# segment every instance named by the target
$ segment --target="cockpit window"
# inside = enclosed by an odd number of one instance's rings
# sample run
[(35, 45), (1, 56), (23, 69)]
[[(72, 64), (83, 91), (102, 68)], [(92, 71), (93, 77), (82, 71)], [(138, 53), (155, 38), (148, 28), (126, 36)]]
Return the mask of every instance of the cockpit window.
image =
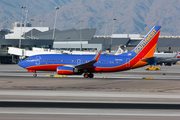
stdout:
[(24, 59), (27, 61), (28, 61), (31, 59), (29, 58)]

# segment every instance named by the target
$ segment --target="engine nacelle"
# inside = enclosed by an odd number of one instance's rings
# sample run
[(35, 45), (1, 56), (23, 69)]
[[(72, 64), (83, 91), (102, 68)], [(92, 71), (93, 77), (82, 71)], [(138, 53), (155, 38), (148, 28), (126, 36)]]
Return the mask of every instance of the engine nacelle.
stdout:
[(74, 71), (74, 68), (73, 67), (65, 66), (60, 66), (58, 67), (57, 68), (57, 74), (69, 75), (73, 75)]

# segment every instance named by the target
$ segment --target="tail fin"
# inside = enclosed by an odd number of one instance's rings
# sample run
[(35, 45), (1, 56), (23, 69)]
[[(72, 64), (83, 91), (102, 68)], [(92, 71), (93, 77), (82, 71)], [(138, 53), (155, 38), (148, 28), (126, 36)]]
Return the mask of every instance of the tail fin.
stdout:
[(155, 54), (154, 53), (156, 46), (159, 35), (160, 34), (161, 26), (154, 26), (145, 37), (131, 52), (132, 52), (137, 55), (141, 58), (144, 58), (151, 57)]
[(119, 47), (117, 51), (114, 55), (118, 55), (123, 53), (123, 50)]
[(175, 58), (180, 58), (180, 51), (178, 51), (174, 57)]

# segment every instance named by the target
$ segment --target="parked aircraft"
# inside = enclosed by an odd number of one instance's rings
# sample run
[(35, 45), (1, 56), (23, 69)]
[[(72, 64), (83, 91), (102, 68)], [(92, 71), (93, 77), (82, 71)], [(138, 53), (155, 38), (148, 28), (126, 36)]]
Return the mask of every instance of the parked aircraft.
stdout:
[(155, 63), (153, 64), (158, 65), (162, 65), (164, 62), (164, 65), (168, 65), (169, 66), (173, 65), (177, 63), (177, 61), (180, 61), (180, 52), (177, 52), (175, 56), (173, 57), (159, 57), (157, 56), (155, 60)]
[(155, 50), (159, 35), (160, 34), (161, 26), (154, 26), (145, 37), (132, 51), (118, 55), (110, 55), (102, 54), (101, 56), (101, 50), (94, 58), (94, 55), (80, 55), (60, 54), (49, 54), (37, 55), (31, 56), (19, 62), (18, 65), (26, 69), (30, 72), (34, 72), (34, 77), (36, 77), (37, 76), (36, 71), (57, 71), (57, 74), (70, 75), (79, 75), (84, 74), (85, 79), (86, 78), (93, 78), (94, 74), (92, 73), (103, 72), (112, 72), (128, 70), (138, 68), (149, 64), (154, 59), (153, 55)]

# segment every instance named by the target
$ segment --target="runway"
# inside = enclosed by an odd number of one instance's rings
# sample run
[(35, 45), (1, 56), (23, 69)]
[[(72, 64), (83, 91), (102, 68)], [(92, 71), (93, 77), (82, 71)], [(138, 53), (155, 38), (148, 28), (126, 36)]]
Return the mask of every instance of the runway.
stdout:
[[(146, 71), (145, 68), (140, 68), (138, 69), (121, 72), (110, 73), (100, 74), (95, 74), (95, 78), (91, 79), (86, 79), (81, 76), (68, 76), (65, 78), (47, 78), (46, 75), (49, 74), (57, 74), (53, 72), (39, 72), (37, 77), (36, 78), (32, 77), (33, 73), (28, 72), (24, 69), (20, 67), (17, 65), (0, 65), (0, 89), (7, 90), (7, 89), (14, 90), (51, 90), (70, 91), (98, 91), (121, 92), (151, 92), (174, 93), (180, 93), (180, 65), (170, 66), (162, 66), (160, 71)], [(141, 79), (144, 77), (151, 77), (154, 79)], [(105, 77), (106, 78), (101, 78), (101, 77)]]
[[(85, 79), (81, 76), (68, 76), (65, 78), (49, 78), (45, 75), (54, 75), (57, 73), (51, 72), (39, 72), (36, 78), (32, 77), (33, 73), (29, 73), (25, 70), (21, 68), (16, 65), (0, 65), (0, 101), (18, 101), (21, 105), (21, 101), (28, 101), (33, 102), (37, 101), (42, 102), (40, 101), (48, 102), (46, 101), (55, 102), (84, 102), (107, 103), (133, 103), (137, 104), (142, 103), (149, 104), (147, 103), (160, 104), (180, 104), (180, 70), (179, 72), (180, 66), (179, 65), (171, 66), (162, 66), (160, 71), (145, 71), (145, 67), (137, 69), (121, 72), (110, 73), (100, 74), (95, 74), (95, 78), (91, 79)], [(179, 106), (177, 110), (173, 109), (138, 109), (138, 107), (133, 109), (120, 109), (122, 108), (114, 109), (103, 109), (93, 108), (89, 109), (85, 108), (50, 108), (46, 107), (44, 108), (14, 107), (10, 106), (8, 107), (0, 107), (0, 117), (4, 120), (15, 120), (24, 119), (28, 120), (35, 119), (43, 120), (52, 119), (52, 120), (59, 119), (64, 119), (68, 120), (73, 119), (80, 119), (91, 120), (89, 119), (110, 120), (108, 119), (115, 120), (123, 119), (131, 120), (144, 119), (149, 120), (160, 119), (169, 120), (167, 119), (179, 120), (180, 116)], [(154, 79), (141, 79), (144, 77), (151, 77)]]
[[(15, 120), (24, 119), (29, 120), (33, 119), (46, 120), (50, 119), (54, 120), (59, 119), (72, 119), (76, 120), (81, 119), (89, 120), (93, 119), (106, 120), (125, 120), (123, 119), (134, 120), (144, 119), (149, 120), (160, 119), (169, 120), (167, 119), (180, 120), (180, 93), (148, 93), (138, 92), (140, 93), (134, 92), (106, 92), (100, 91), (102, 92), (94, 91), (62, 91), (40, 90), (0, 90), (0, 115), (1, 119), (6, 120)], [(106, 103), (115, 104), (116, 108), (106, 108)], [(97, 103), (97, 105), (92, 104), (88, 107), (92, 107), (90, 109), (85, 105), (79, 105), (82, 103)], [(70, 107), (64, 108), (62, 107), (58, 108), (59, 103), (64, 106), (63, 102)], [(177, 109), (169, 108), (162, 108), (168, 105), (174, 105)], [(3, 100), (11, 103), (10, 104), (6, 103), (1, 104)], [(53, 103), (54, 107), (48, 105), (48, 102)], [(13, 102), (18, 106), (13, 106)], [(34, 102), (38, 105), (30, 104)], [(117, 108), (118, 103), (120, 103), (119, 108)], [(161, 105), (154, 108), (152, 108), (157, 105)], [(100, 103), (103, 108), (99, 107)], [(8, 105), (3, 107), (2, 105)], [(125, 107), (130, 107), (128, 108), (122, 108)]]
[(6, 120), (20, 120), (18, 119), (29, 120), (35, 119), (42, 120), (50, 120), (48, 119), (55, 120), (60, 120), (58, 119), (65, 120), (80, 120), (78, 119), (87, 120), (97, 119), (100, 120), (141, 120), (139, 119), (146, 120), (152, 120), (157, 119), (157, 120), (161, 119), (166, 120), (172, 119), (173, 120), (179, 120), (180, 111), (178, 110), (142, 110), (134, 109), (130, 110), (122, 109), (112, 109), (108, 110), (102, 109), (50, 109), (44, 108), (40, 109), (36, 108), (7, 108), (5, 109), (0, 109), (0, 113), (1, 119)]

